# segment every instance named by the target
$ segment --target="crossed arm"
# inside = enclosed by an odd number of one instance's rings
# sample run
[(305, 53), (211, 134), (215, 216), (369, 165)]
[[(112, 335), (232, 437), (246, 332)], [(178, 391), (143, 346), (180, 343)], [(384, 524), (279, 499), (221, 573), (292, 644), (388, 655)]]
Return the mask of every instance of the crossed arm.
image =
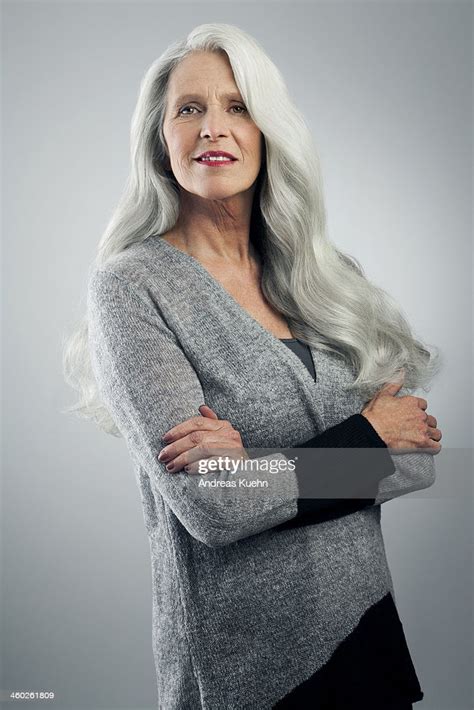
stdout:
[[(287, 470), (272, 479), (271, 492), (267, 495), (247, 495), (243, 506), (241, 497), (219, 496), (211, 489), (199, 485), (200, 476), (168, 474), (164, 464), (157, 460), (163, 434), (175, 425), (194, 415), (205, 398), (199, 379), (173, 333), (168, 327), (154, 304), (121, 277), (109, 271), (96, 270), (90, 278), (88, 292), (89, 342), (92, 368), (103, 401), (124, 438), (131, 456), (147, 474), (155, 497), (161, 497), (191, 535), (208, 546), (218, 547), (281, 525), (316, 523), (355, 511), (430, 485), (434, 482), (433, 456), (423, 453), (392, 457), (383, 442), (365, 417), (357, 413), (296, 448), (308, 450), (307, 466)], [(341, 478), (354, 471), (354, 462), (345, 455), (344, 449), (354, 452), (358, 447), (362, 453), (378, 449), (379, 459), (354, 499), (342, 500), (312, 497), (308, 484), (316, 478), (323, 485), (330, 482), (329, 474), (318, 461), (318, 453), (338, 448), (339, 454), (337, 469)], [(260, 458), (268, 460), (287, 461), (294, 451), (287, 448)], [(252, 470), (244, 473), (250, 481), (262, 476), (260, 472)], [(220, 480), (229, 480), (229, 473), (224, 471), (217, 474)], [(334, 468), (330, 475), (334, 481)]]

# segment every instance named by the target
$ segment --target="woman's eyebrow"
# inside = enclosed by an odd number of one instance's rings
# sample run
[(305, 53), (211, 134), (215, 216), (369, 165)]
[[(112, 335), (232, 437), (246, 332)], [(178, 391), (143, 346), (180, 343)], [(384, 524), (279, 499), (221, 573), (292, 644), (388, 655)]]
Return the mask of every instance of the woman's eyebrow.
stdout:
[[(184, 102), (191, 101), (198, 101), (203, 99), (202, 95), (196, 94), (185, 94), (178, 97), (175, 102), (176, 106)], [(221, 95), (226, 99), (231, 100), (243, 101), (243, 100), (239, 93), (232, 92)]]

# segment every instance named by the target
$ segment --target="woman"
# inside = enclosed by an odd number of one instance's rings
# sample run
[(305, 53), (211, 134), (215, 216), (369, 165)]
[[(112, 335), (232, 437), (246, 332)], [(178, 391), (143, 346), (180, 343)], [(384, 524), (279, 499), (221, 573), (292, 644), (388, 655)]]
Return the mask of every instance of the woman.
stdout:
[[(103, 238), (88, 282), (88, 315), (65, 352), (66, 375), (83, 395), (75, 410), (95, 419), (103, 430), (124, 437), (135, 466), (150, 543), (153, 572), (153, 642), (160, 708), (181, 710), (237, 708), (408, 708), (423, 697), (399, 619), (380, 526), (380, 503), (435, 482), (433, 455), (440, 450), (441, 433), (423, 398), (400, 396), (403, 374), (406, 391), (429, 383), (440, 364), (411, 334), (410, 328), (395, 305), (363, 275), (362, 269), (333, 246), (327, 237), (319, 166), (307, 127), (289, 98), (281, 75), (253, 38), (232, 25), (210, 24), (196, 27), (185, 40), (170, 47), (146, 72), (132, 124), (132, 173), (127, 190)], [(218, 464), (206, 477), (194, 475), (213, 462)], [(296, 454), (308, 454), (302, 466), (296, 465)]]

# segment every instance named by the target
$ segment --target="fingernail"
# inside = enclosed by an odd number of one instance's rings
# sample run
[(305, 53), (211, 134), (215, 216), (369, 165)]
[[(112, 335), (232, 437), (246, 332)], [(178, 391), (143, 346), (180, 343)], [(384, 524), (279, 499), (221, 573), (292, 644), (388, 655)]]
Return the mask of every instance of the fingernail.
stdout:
[(169, 471), (172, 471), (174, 468), (174, 464), (172, 463), (166, 465), (166, 469)]
[(171, 441), (172, 438), (173, 437), (168, 434), (165, 434), (162, 438), (161, 440), (166, 443), (170, 441)]

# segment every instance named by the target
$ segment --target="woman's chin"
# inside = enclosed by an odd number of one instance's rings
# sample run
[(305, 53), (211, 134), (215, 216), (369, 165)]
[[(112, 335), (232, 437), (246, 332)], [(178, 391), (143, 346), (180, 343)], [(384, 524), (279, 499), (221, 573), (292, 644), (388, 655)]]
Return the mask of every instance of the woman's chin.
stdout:
[(223, 200), (232, 198), (244, 192), (247, 188), (240, 189), (238, 188), (232, 188), (229, 184), (225, 185), (225, 184), (218, 185), (216, 184), (207, 186), (203, 183), (200, 187), (199, 191), (190, 191), (191, 193), (204, 199), (213, 200)]

